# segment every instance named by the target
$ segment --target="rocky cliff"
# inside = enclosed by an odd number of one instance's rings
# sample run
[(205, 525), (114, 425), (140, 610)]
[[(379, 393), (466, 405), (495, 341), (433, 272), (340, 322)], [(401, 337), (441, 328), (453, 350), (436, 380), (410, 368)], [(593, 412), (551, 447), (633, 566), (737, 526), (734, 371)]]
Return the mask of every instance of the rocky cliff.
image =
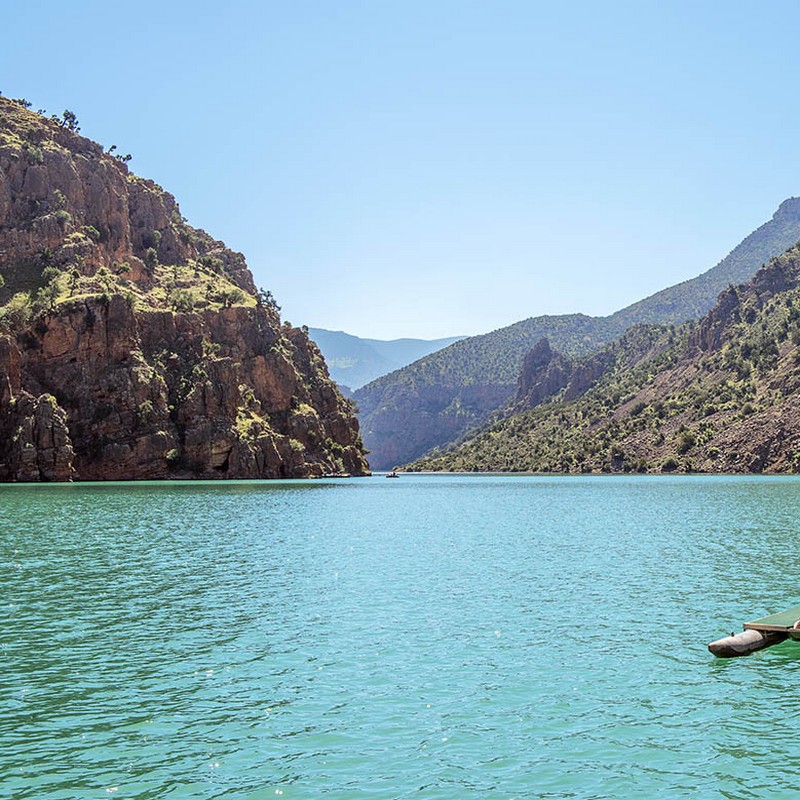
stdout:
[(173, 197), (154, 183), (132, 175), (124, 161), (77, 134), (73, 118), (49, 119), (0, 97), (0, 446), (0, 480), (113, 480), (177, 478), (313, 477), (329, 473), (365, 474), (368, 470), (352, 405), (337, 392), (320, 353), (305, 331), (282, 324), (270, 292), (257, 291), (243, 257), (185, 221)]

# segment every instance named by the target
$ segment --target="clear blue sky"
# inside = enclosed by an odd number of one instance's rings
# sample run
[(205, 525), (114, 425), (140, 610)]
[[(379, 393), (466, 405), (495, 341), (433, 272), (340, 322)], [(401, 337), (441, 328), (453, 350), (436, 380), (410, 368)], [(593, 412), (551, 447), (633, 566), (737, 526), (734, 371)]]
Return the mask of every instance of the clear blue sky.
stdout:
[(544, 312), (605, 314), (711, 267), (790, 195), (800, 195), (799, 5), (795, 0), (692, 2), (453, 2), (449, 0), (229, 2), (147, 0), (131, 3), (7, 0), (3, 5), (0, 91), (56, 113), (68, 108), (76, 112), (85, 135), (133, 154), (131, 168), (175, 194), (187, 219), (245, 254), (258, 284), (272, 290), (290, 321), (380, 338), (477, 334)]

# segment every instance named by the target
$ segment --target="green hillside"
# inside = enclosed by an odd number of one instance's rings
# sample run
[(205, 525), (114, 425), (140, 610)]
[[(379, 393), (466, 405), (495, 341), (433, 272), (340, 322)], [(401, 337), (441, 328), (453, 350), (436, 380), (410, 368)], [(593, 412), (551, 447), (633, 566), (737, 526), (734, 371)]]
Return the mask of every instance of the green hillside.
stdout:
[(800, 467), (800, 248), (794, 248), (762, 269), (751, 283), (723, 292), (716, 307), (702, 320), (678, 326), (638, 326), (600, 353), (574, 363), (574, 375), (585, 373), (594, 361), (605, 363), (602, 376), (580, 396), (571, 400), (569, 385), (544, 404), (504, 420), (443, 456), (419, 459), (409, 468), (428, 470), (579, 472), (796, 472)]
[(719, 292), (752, 276), (762, 264), (800, 241), (800, 198), (790, 198), (782, 203), (771, 219), (748, 236), (724, 259), (703, 275), (659, 292), (607, 317), (589, 317), (581, 314), (534, 317), (484, 335), (468, 338), (368, 384), (355, 393), (365, 445), (370, 451), (370, 463), (374, 469), (383, 469), (418, 458), (433, 447), (442, 447), (459, 438), (472, 427), (485, 421), (512, 398), (525, 354), (540, 340), (547, 337), (554, 349), (571, 356), (587, 355), (622, 335), (630, 326), (643, 323), (678, 323), (701, 316), (712, 307)]

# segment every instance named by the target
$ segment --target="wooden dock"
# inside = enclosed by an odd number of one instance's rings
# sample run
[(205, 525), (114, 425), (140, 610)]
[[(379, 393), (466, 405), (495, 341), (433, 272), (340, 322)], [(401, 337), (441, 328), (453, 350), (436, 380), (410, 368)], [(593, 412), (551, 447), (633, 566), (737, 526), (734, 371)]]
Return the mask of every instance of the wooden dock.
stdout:
[(747, 655), (758, 650), (777, 644), (789, 638), (796, 641), (800, 641), (800, 605), (744, 624), (742, 633), (729, 636), (708, 644), (709, 651), (716, 656), (726, 658)]
[(744, 624), (744, 630), (753, 630), (765, 632), (780, 632), (795, 640), (800, 640), (800, 628), (793, 627), (800, 622), (800, 605)]

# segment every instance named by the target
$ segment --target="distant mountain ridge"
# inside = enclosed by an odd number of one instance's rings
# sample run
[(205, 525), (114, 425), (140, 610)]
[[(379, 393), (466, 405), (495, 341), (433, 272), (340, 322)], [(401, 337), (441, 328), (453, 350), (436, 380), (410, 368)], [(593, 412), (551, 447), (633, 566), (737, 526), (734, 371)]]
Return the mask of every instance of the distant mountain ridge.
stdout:
[(751, 233), (722, 260), (716, 266), (696, 277), (660, 291), (609, 316), (620, 329), (620, 334), (633, 325), (650, 322), (675, 324), (703, 316), (714, 306), (720, 293), (729, 285), (738, 285), (749, 281), (760, 267), (796, 244), (800, 239), (800, 197), (791, 197), (782, 202), (770, 220)]
[(401, 368), (419, 359), (465, 338), (459, 336), (430, 340), (403, 338), (392, 340), (383, 340), (363, 338), (341, 331), (334, 331), (318, 328), (309, 328), (309, 335), (323, 353), (331, 376), (338, 384), (353, 389), (357, 389), (383, 375)]
[(535, 407), (509, 417), (441, 456), (419, 459), (411, 469), (468, 471), (625, 472), (795, 473), (800, 472), (800, 245), (772, 260), (750, 282), (725, 290), (712, 310), (699, 321), (678, 326), (637, 326), (598, 353), (570, 362), (541, 343), (526, 362), (526, 370), (521, 377), (518, 398)]
[(364, 444), (370, 452), (370, 464), (378, 470), (413, 461), (431, 449), (458, 440), (468, 429), (485, 421), (513, 397), (525, 355), (545, 337), (556, 351), (575, 357), (590, 353), (620, 337), (630, 326), (645, 323), (674, 324), (699, 317), (711, 309), (719, 293), (732, 284), (738, 284), (751, 277), (767, 260), (784, 252), (800, 240), (800, 198), (793, 197), (782, 202), (770, 220), (751, 233), (715, 266), (698, 277), (661, 291), (606, 317), (592, 317), (581, 314), (534, 317), (484, 335), (465, 339), (367, 385), (353, 393), (359, 408)]

